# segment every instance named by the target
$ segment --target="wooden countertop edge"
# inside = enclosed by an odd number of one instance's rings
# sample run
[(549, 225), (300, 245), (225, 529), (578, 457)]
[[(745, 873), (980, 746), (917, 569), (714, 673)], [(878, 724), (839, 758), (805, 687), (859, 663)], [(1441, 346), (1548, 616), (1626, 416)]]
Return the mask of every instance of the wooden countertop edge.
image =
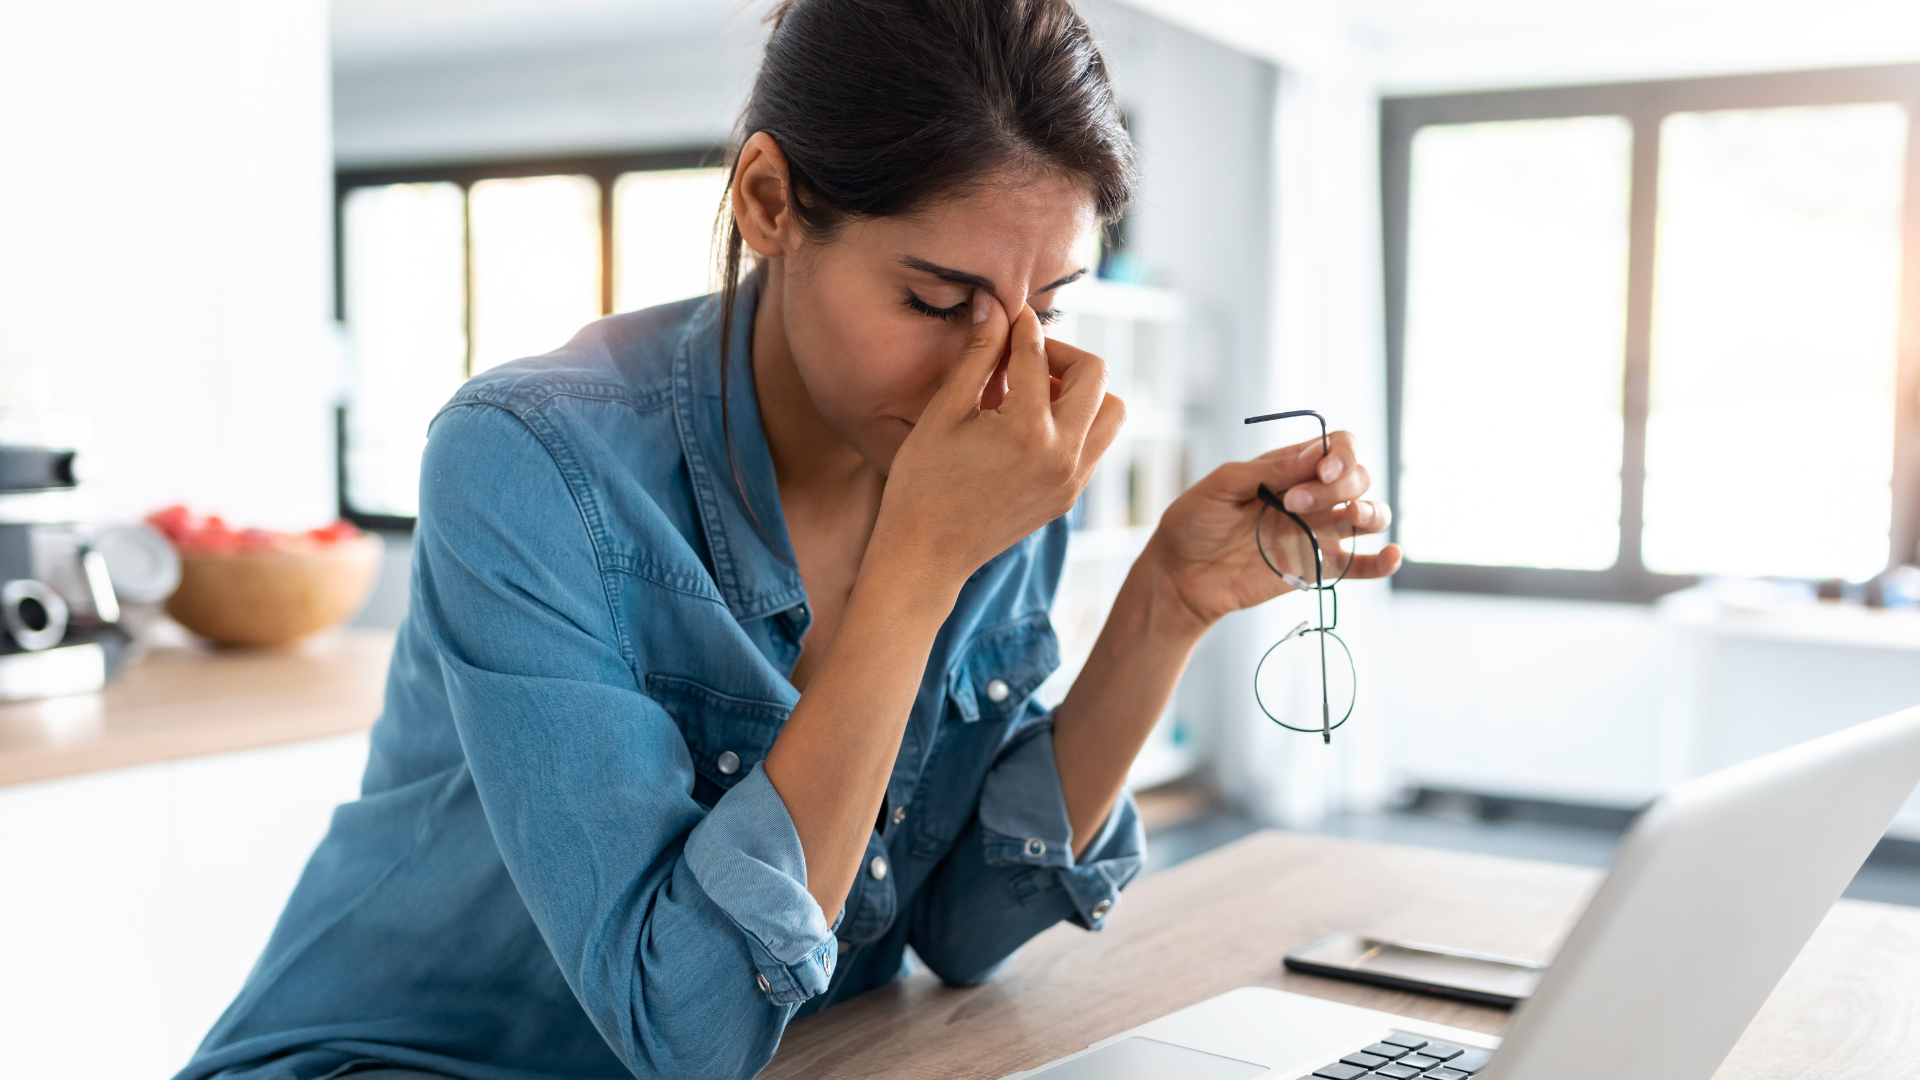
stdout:
[(369, 730), (381, 711), (394, 631), (341, 627), (287, 647), (257, 650), (217, 650), (186, 640), (155, 645), (132, 662), (120, 677), (93, 694), (0, 704), (0, 787), (63, 780), (100, 772), (356, 734)]
[(66, 746), (14, 749), (0, 755), (0, 787), (62, 779), (98, 772), (235, 751), (257, 749), (368, 731), (376, 717), (346, 715), (336, 702), (279, 709), (274, 717), (226, 717), (195, 724), (134, 732), (119, 732), (109, 738)]

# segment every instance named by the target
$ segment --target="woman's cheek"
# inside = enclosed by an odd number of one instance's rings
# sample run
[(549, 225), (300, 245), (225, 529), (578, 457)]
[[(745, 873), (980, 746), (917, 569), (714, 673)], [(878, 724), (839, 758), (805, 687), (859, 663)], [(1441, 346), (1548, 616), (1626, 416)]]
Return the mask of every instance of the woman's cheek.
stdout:
[(870, 396), (870, 405), (880, 412), (914, 422), (956, 364), (965, 339), (964, 333), (953, 333), (951, 327), (917, 316), (914, 323), (895, 328), (895, 332), (860, 341), (858, 348), (848, 353), (860, 384)]
[(916, 421), (926, 406), (941, 389), (958, 363), (960, 350), (964, 345), (964, 336), (959, 336), (955, 342), (935, 340), (899, 367), (894, 386), (890, 389), (894, 400), (902, 403), (903, 410), (909, 410), (908, 419)]

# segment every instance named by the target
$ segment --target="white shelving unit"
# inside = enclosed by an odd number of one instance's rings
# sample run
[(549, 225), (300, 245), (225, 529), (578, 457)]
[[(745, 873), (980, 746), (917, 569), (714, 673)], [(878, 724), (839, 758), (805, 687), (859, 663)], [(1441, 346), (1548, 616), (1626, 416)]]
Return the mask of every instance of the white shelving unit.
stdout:
[[(1172, 290), (1095, 279), (1071, 285), (1059, 298), (1063, 316), (1047, 330), (1049, 336), (1098, 354), (1110, 364), (1110, 390), (1127, 403), (1128, 422), (1103, 459), (1074, 514), (1076, 528), (1070, 540), (1066, 566), (1051, 616), (1063, 653), (1061, 667), (1038, 692), (1049, 707), (1063, 698), (1084, 664), (1127, 573), (1166, 507), (1186, 487), (1189, 452), (1184, 419), (1187, 303)], [(1129, 775), (1129, 787), (1136, 789), (1167, 782), (1192, 772), (1199, 762), (1191, 722), (1179, 715), (1176, 704), (1160, 720)]]

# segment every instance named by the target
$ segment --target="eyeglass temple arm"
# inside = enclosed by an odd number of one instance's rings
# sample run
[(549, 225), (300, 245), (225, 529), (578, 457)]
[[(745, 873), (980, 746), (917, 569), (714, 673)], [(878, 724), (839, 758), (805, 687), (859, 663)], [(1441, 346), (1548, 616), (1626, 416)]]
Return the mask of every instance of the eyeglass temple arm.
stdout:
[(1319, 423), (1322, 437), (1323, 455), (1330, 454), (1330, 442), (1325, 418), (1316, 411), (1307, 409), (1288, 411), (1249, 417), (1244, 420), (1244, 424), (1249, 425), (1271, 421), (1308, 416), (1315, 418)]

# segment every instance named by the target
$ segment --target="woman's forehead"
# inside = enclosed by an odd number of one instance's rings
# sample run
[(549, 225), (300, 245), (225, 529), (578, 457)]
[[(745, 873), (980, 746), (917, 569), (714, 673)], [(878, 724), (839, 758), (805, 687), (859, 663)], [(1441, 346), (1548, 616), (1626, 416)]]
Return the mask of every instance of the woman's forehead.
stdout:
[(1017, 284), (1034, 290), (1074, 271), (1083, 241), (1096, 224), (1093, 197), (1082, 186), (1048, 176), (1027, 182), (985, 184), (910, 214), (867, 220), (849, 231), (861, 235), (846, 237), (872, 249), (873, 255), (921, 272), (938, 266), (989, 280), (998, 288)]

